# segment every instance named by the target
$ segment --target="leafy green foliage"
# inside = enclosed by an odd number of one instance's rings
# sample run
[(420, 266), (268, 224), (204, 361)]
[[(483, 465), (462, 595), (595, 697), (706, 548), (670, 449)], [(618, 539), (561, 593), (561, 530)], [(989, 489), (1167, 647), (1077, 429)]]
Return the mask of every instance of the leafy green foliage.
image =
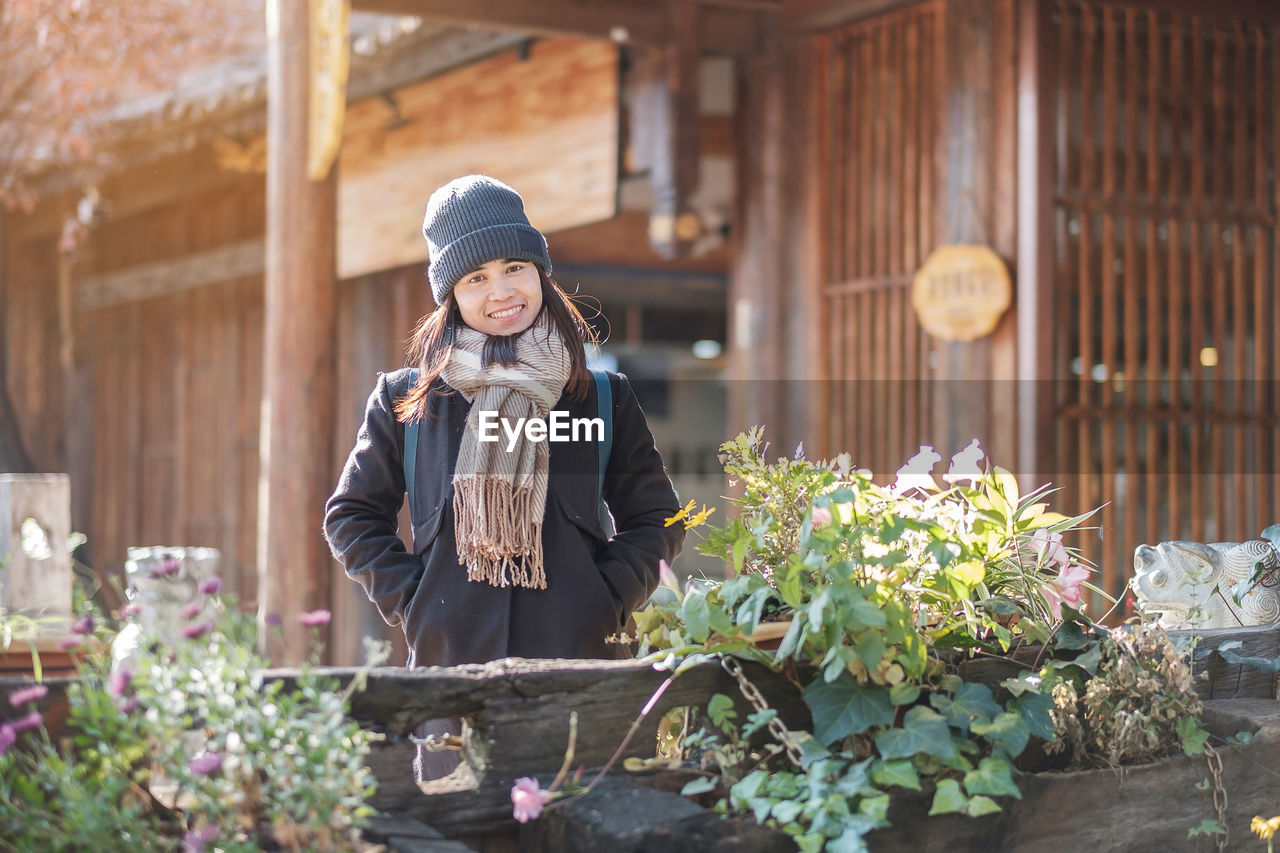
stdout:
[[(198, 620), (216, 613), (208, 631), (172, 646), (143, 631), (140, 655), (112, 671), (106, 655), (85, 654), (78, 677), (68, 688), (68, 735), (54, 743), (43, 729), (0, 756), (0, 825), (16, 828), (0, 844), (2, 850), (175, 850), (187, 834), (225, 851), (260, 850), (267, 839), (286, 849), (356, 849), (358, 830), (373, 812), (366, 804), (375, 784), (366, 762), (373, 736), (346, 715), (353, 684), (344, 690), (306, 665), (293, 683), (262, 681), (267, 662), (258, 656), (252, 623), (215, 594), (201, 595)], [(371, 666), (385, 659), (386, 648), (370, 646)]]
[[(1054, 685), (1085, 685), (1107, 662), (1101, 646), (1108, 634), (1082, 615), (1080, 558), (1063, 543), (1061, 535), (1081, 527), (1089, 515), (1069, 517), (1048, 510), (1045, 487), (1023, 495), (1013, 475), (999, 468), (955, 478), (945, 488), (916, 471), (909, 488), (880, 486), (845, 455), (828, 462), (811, 462), (801, 454), (768, 462), (761, 429), (754, 429), (721, 446), (721, 460), (731, 481), (739, 485), (738, 516), (708, 530), (699, 551), (721, 558), (734, 576), (691, 584), (681, 599), (652, 604), (636, 615), (640, 651), (668, 657), (710, 653), (735, 656), (783, 670), (800, 688), (813, 720), (812, 737), (802, 743), (799, 767), (782, 762), (783, 749), (751, 747), (747, 742), (766, 722), (754, 715), (740, 734), (726, 697), (714, 696), (707, 708), (707, 724), (686, 734), (686, 753), (727, 782), (726, 810), (748, 813), (791, 834), (802, 851), (862, 850), (864, 833), (884, 824), (890, 799), (897, 788), (932, 792), (932, 813), (987, 814), (1000, 810), (999, 797), (1018, 797), (1014, 763), (1033, 739), (1056, 739)], [(1000, 684), (1001, 690), (959, 679), (960, 665), (976, 658), (1007, 658), (1034, 645), (1042, 647), (1029, 670)], [(753, 641), (763, 628), (788, 621), (774, 649)]]

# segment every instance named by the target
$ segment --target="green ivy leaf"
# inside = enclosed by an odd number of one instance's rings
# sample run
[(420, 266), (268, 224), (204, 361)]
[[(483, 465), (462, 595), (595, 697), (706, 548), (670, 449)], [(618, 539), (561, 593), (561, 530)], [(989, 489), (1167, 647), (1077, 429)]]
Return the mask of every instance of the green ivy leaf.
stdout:
[(1010, 796), (1021, 800), (1021, 792), (1011, 779), (1011, 765), (1004, 759), (992, 757), (982, 758), (977, 769), (969, 771), (964, 778), (964, 788), (970, 794), (983, 794), (993, 796)]
[(860, 686), (850, 673), (845, 672), (832, 683), (815, 682), (804, 690), (804, 699), (810, 708), (814, 723), (814, 735), (822, 744), (830, 744), (852, 734), (858, 734), (874, 726), (881, 726), (893, 723), (894, 713), (887, 689), (877, 685)]
[(940, 693), (935, 693), (930, 696), (930, 702), (946, 719), (948, 724), (964, 731), (968, 730), (974, 718), (993, 718), (1002, 712), (1002, 708), (995, 702), (989, 687), (983, 684), (966, 682), (962, 685), (953, 698)]
[(1065, 650), (1078, 650), (1086, 648), (1092, 640), (1084, 631), (1079, 623), (1074, 621), (1063, 622), (1058, 632), (1055, 643), (1057, 648)]
[(914, 766), (910, 760), (899, 760), (889, 761), (879, 760), (872, 767), (872, 779), (877, 785), (886, 786), (895, 786), (920, 791), (921, 787), (918, 774)]
[(976, 817), (1001, 811), (1000, 806), (994, 801), (987, 796), (978, 795), (971, 798), (968, 805), (967, 812), (970, 817)]
[(903, 727), (885, 730), (875, 737), (876, 745), (884, 759), (909, 758), (921, 752), (941, 758), (948, 758), (955, 755), (955, 749), (946, 720), (933, 710), (922, 706), (916, 706), (909, 710), (904, 719)]
[(800, 814), (803, 808), (802, 804), (794, 800), (781, 800), (773, 805), (769, 815), (783, 825), (793, 822)]
[(735, 620), (743, 627), (744, 632), (749, 633), (758, 626), (762, 611), (770, 596), (771, 592), (770, 588), (764, 587), (751, 593), (738, 609)]
[(938, 782), (936, 792), (928, 816), (949, 813), (966, 813), (968, 801), (961, 789), (959, 783), (953, 779), (943, 779)]
[(859, 634), (855, 642), (855, 647), (858, 658), (868, 670), (874, 671), (879, 664), (884, 655), (886, 646), (882, 633), (872, 630), (866, 630)]
[(1030, 728), (1018, 713), (1006, 712), (988, 721), (981, 719), (973, 721), (971, 731), (986, 738), (1001, 748), (1011, 757), (1016, 757), (1024, 750), (1030, 735)]
[(1205, 753), (1205, 744), (1209, 736), (1209, 732), (1202, 728), (1197, 720), (1193, 717), (1185, 717), (1177, 721), (1175, 729), (1181, 740), (1184, 752), (1189, 756), (1199, 755)]
[(919, 685), (908, 681), (904, 681), (894, 685), (890, 689), (890, 701), (894, 706), (909, 705), (914, 703), (919, 696), (921, 690)]
[(748, 716), (746, 725), (744, 725), (741, 731), (742, 738), (748, 738), (767, 725), (771, 720), (777, 716), (777, 709), (769, 708), (762, 711), (754, 712)]
[(1052, 741), (1056, 739), (1056, 733), (1051, 713), (1054, 708), (1054, 703), (1052, 697), (1045, 693), (1027, 693), (1009, 703), (1010, 708), (1016, 711), (1027, 725), (1031, 734), (1046, 741)]
[(724, 694), (716, 693), (710, 699), (707, 706), (707, 713), (713, 724), (722, 729), (732, 720), (736, 719), (737, 713), (733, 708), (733, 700)]
[(690, 781), (683, 786), (680, 792), (681, 796), (688, 796), (712, 791), (716, 788), (717, 782), (714, 777), (699, 777)]
[(874, 602), (864, 599), (859, 599), (853, 602), (851, 609), (852, 618), (846, 629), (851, 631), (886, 626), (886, 616), (882, 609)]
[(680, 609), (679, 616), (684, 625), (684, 634), (691, 641), (695, 643), (703, 643), (708, 639), (710, 632), (708, 606), (705, 596), (691, 592), (685, 599)]

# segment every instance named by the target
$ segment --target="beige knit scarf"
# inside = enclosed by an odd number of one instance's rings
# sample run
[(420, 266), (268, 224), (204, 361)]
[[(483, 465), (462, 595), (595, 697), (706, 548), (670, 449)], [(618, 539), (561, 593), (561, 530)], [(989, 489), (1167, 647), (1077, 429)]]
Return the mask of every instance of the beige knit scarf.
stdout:
[[(534, 325), (516, 338), (517, 364), (511, 367), (496, 364), (482, 366), (481, 354), (487, 336), (460, 324), (442, 377), (471, 403), (453, 478), (455, 535), (460, 562), (467, 567), (468, 579), (503, 587), (511, 585), (539, 589), (547, 588), (541, 535), (548, 480), (549, 448), (546, 440), (529, 443), (521, 430), (512, 450), (507, 450), (509, 440), (502, 422), (515, 429), (520, 418), (545, 418), (562, 393), (570, 374), (570, 356), (564, 342), (544, 310)], [(479, 416), (485, 412), (498, 412), (498, 442), (479, 442)]]

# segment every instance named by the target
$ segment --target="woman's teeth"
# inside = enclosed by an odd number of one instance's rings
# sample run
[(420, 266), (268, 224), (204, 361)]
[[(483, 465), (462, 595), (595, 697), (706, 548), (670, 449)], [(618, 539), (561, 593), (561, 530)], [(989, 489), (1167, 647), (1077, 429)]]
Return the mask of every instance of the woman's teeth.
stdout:
[(523, 310), (523, 306), (514, 306), (514, 307), (500, 311), (491, 313), (489, 316), (494, 319), (504, 319), (513, 316)]

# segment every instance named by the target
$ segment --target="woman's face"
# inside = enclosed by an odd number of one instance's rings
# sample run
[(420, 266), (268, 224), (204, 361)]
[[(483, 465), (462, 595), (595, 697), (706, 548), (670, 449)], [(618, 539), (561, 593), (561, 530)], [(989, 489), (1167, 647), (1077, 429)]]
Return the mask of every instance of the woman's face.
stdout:
[(456, 284), (453, 292), (463, 320), (472, 329), (491, 336), (507, 336), (520, 333), (532, 326), (543, 304), (540, 276), (536, 265), (528, 261), (511, 259), (500, 259), (492, 261), (465, 275)]

